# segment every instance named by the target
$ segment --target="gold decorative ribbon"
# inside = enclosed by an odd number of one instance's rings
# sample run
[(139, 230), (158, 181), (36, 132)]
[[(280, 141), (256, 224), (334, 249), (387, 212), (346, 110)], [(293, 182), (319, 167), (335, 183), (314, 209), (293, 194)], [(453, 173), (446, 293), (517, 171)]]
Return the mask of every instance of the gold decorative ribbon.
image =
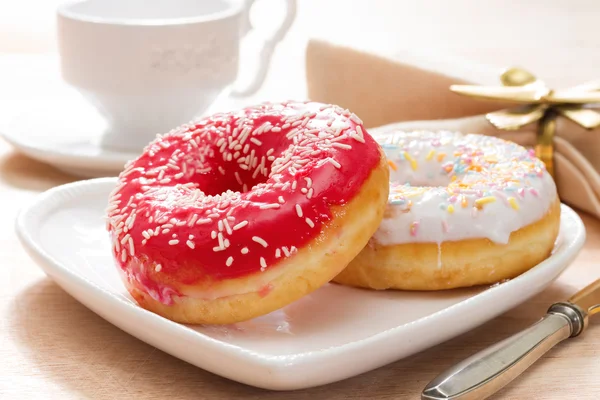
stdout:
[(553, 139), (556, 132), (556, 119), (558, 115), (564, 116), (585, 128), (590, 130), (600, 126), (600, 113), (589, 106), (600, 103), (600, 80), (587, 83), (563, 90), (554, 90), (547, 87), (545, 83), (526, 70), (519, 68), (510, 68), (500, 76), (502, 86), (452, 85), (450, 90), (458, 94), (480, 99), (519, 103), (516, 107), (497, 111), (486, 114), (487, 120), (498, 129), (505, 130), (517, 130), (528, 124), (538, 122), (535, 155), (544, 162), (549, 173), (554, 177), (553, 152)]

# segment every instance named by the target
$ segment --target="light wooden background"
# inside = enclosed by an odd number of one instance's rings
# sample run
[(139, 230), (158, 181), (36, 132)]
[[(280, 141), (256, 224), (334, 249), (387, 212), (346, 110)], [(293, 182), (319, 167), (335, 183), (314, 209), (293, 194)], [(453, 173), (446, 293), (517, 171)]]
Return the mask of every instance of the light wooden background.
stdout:
[[(0, 399), (273, 399), (278, 398), (301, 399), (417, 399), (424, 385), (440, 371), (471, 354), (531, 324), (543, 314), (551, 302), (564, 299), (579, 288), (600, 276), (600, 222), (582, 214), (588, 232), (587, 245), (575, 262), (552, 286), (529, 302), (471, 332), (417, 355), (355, 378), (319, 388), (289, 393), (275, 393), (244, 386), (210, 374), (167, 355), (122, 332), (85, 308), (46, 278), (21, 248), (14, 234), (14, 219), (20, 207), (41, 191), (74, 179), (17, 154), (4, 142), (0, 142), (0, 196), (4, 211), (0, 215), (0, 251), (4, 258), (0, 272)], [(468, 1), (422, 0), (299, 0), (299, 14), (293, 29), (277, 51), (268, 80), (258, 98), (304, 97), (303, 55), (306, 38), (314, 36), (395, 53), (424, 49), (500, 66), (518, 64), (533, 70), (553, 84), (572, 84), (600, 76), (600, 2), (593, 0)], [(600, 326), (593, 322), (586, 333), (557, 347), (493, 399), (600, 399), (600, 349)], [(52, 53), (54, 49), (53, 25), (55, 0), (0, 2), (0, 53)], [(30, 64), (24, 69), (21, 62), (1, 56), (0, 64), (0, 118), (7, 115), (11, 106), (35, 94), (45, 72)], [(275, 0), (263, 0), (265, 6)]]

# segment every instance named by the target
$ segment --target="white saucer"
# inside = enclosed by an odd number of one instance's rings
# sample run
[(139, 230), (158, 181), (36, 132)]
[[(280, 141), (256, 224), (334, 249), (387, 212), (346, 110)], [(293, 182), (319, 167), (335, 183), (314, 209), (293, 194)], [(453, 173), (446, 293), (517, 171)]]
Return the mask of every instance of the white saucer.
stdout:
[(58, 169), (73, 175), (84, 178), (116, 176), (123, 168), (125, 163), (137, 155), (133, 153), (116, 151), (103, 148), (99, 143), (105, 124), (102, 118), (75, 93), (70, 93), (66, 88), (50, 100), (39, 100), (27, 104), (26, 108), (18, 112), (0, 128), (0, 135), (19, 151), (30, 157), (51, 165)]
[(531, 270), (512, 280), (490, 287), (426, 293), (393, 291), (373, 291), (356, 289), (330, 284), (277, 312), (248, 322), (226, 327), (187, 326), (172, 322), (137, 306), (124, 288), (111, 257), (110, 243), (104, 228), (104, 211), (108, 196), (116, 181), (112, 177), (78, 182), (54, 188), (42, 194), (19, 214), (16, 226), (22, 244), (45, 272), (70, 294), (99, 315), (134, 336), (172, 355), (213, 373), (247, 384), (274, 390), (300, 389), (334, 382), (366, 372), (428, 348), (465, 332), (507, 311), (543, 290), (574, 260), (585, 240), (584, 226), (576, 213), (566, 206), (562, 206), (560, 234), (552, 256)]

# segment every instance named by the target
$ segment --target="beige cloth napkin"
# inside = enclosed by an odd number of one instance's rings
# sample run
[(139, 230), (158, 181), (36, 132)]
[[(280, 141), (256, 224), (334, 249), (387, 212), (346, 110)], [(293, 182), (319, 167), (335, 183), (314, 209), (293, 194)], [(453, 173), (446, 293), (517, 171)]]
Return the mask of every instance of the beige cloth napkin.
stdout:
[[(457, 63), (441, 63), (433, 58), (431, 62), (409, 56), (402, 58), (386, 56), (323, 41), (312, 38), (308, 44), (306, 56), (306, 71), (308, 95), (311, 100), (336, 104), (349, 109), (361, 118), (371, 134), (391, 129), (410, 130), (453, 130), (468, 133), (477, 133), (497, 136), (529, 147), (535, 143), (535, 123), (517, 131), (506, 132), (498, 130), (488, 123), (483, 114), (499, 109), (509, 105), (493, 102), (479, 101), (454, 94), (449, 89), (450, 84), (499, 84), (499, 71)], [(555, 177), (561, 201), (600, 218), (600, 129), (589, 131), (564, 118), (557, 120), (557, 136), (555, 140)], [(490, 76), (495, 76), (497, 80), (490, 82)]]

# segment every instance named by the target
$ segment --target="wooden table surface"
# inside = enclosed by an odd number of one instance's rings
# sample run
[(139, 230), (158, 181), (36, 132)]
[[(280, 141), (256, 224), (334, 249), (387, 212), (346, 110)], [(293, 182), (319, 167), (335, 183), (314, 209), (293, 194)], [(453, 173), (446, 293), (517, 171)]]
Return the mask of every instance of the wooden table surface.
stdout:
[[(588, 235), (585, 247), (572, 265), (556, 282), (530, 301), (468, 333), (409, 358), (348, 380), (313, 389), (286, 393), (270, 392), (238, 384), (203, 371), (151, 347), (116, 328), (84, 307), (47, 278), (22, 249), (14, 233), (14, 219), (21, 206), (42, 191), (75, 179), (16, 153), (8, 145), (0, 141), (0, 195), (4, 210), (0, 215), (0, 249), (4, 260), (0, 275), (0, 399), (273, 399), (277, 398), (306, 399), (370, 398), (379, 399), (417, 399), (424, 385), (440, 371), (473, 353), (529, 325), (538, 319), (552, 302), (562, 300), (600, 275), (597, 267), (600, 256), (600, 221), (581, 213)], [(373, 47), (398, 51), (427, 48), (501, 66), (517, 63), (536, 71), (550, 81), (570, 84), (593, 78), (600, 63), (600, 37), (597, 26), (600, 4), (596, 1), (549, 0), (524, 2), (488, 1), (387, 1), (301, 0), (296, 24), (276, 53), (268, 80), (259, 96), (263, 98), (300, 97), (304, 95), (303, 58), (304, 44), (308, 36), (323, 37), (344, 42), (371, 43)], [(582, 336), (559, 345), (509, 386), (496, 395), (493, 399), (600, 399), (600, 349), (600, 326), (593, 322)], [(39, 2), (28, 0), (12, 6), (0, 5), (0, 53), (54, 52), (52, 1)], [(34, 65), (19, 69), (5, 57), (0, 59), (0, 117), (8, 115), (7, 109), (34, 96), (45, 71), (36, 70)]]

